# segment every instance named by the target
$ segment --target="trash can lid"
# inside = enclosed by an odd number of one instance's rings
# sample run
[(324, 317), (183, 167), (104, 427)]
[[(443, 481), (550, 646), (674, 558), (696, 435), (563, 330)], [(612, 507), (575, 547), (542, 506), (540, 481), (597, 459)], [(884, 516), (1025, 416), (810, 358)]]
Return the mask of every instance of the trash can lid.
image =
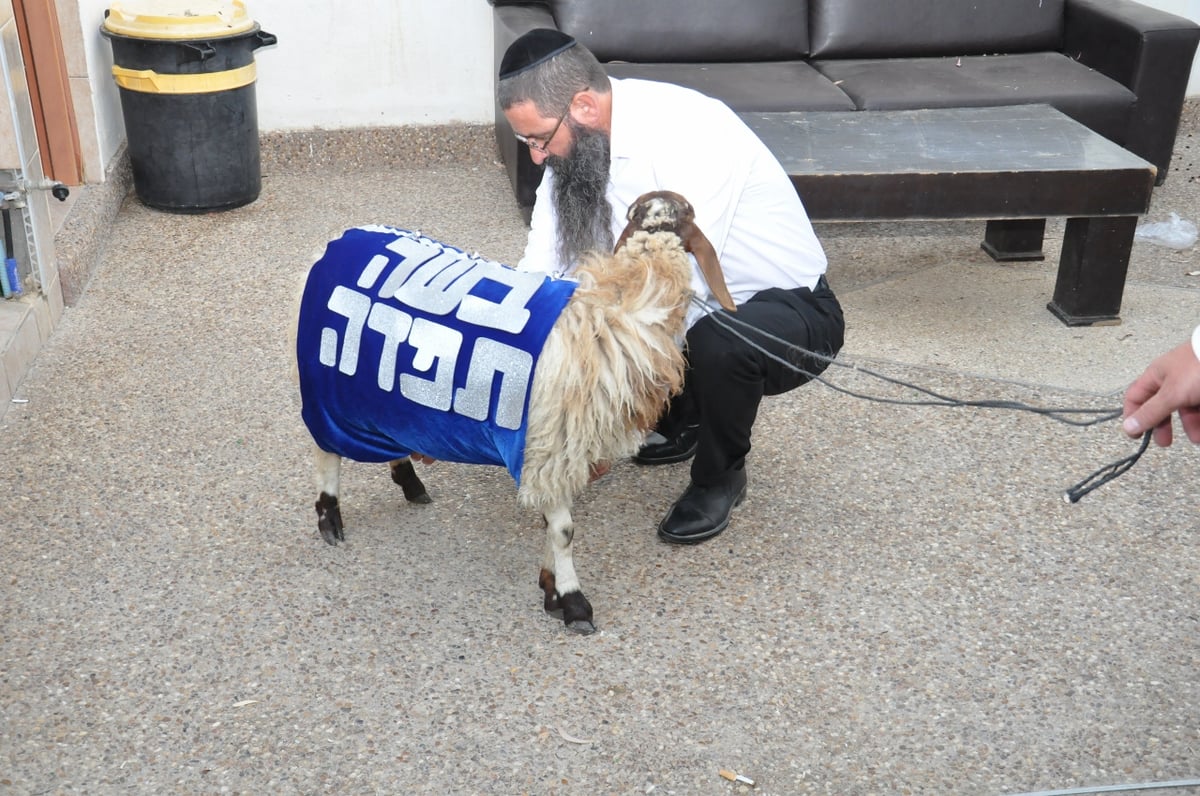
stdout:
[(106, 31), (135, 38), (152, 39), (200, 39), (235, 35), (254, 30), (257, 24), (248, 16), (243, 0), (116, 0), (108, 9), (103, 25)]

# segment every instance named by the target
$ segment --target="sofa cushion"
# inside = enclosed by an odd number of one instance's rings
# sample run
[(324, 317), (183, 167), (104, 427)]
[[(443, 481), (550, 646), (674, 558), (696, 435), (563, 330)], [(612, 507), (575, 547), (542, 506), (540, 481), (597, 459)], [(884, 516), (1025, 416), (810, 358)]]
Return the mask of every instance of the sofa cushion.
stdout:
[(806, 63), (798, 61), (782, 61), (767, 63), (712, 63), (690, 64), (668, 63), (608, 63), (604, 65), (610, 76), (617, 78), (639, 78), (682, 85), (723, 101), (735, 111), (810, 111), (855, 110), (854, 102), (828, 79)]
[(699, 62), (795, 60), (808, 55), (808, 0), (591, 0), (547, 0), (559, 29), (573, 36), (591, 50), (600, 61)]
[(1046, 103), (1119, 144), (1123, 144), (1136, 97), (1129, 89), (1059, 53), (1027, 53), (1015, 55), (909, 59), (865, 60), (822, 60), (813, 64), (853, 100), (859, 110), (881, 110), (1008, 105)]
[(814, 58), (843, 58), (953, 56), (973, 54), (1012, 53), (1060, 49), (1064, 25), (1064, 0), (867, 0), (811, 0), (811, 53)]

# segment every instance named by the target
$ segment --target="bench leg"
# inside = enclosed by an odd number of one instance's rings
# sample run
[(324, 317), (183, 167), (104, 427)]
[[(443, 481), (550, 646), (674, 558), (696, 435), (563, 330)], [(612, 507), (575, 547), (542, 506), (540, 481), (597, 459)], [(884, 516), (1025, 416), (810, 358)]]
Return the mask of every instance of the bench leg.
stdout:
[(1119, 313), (1137, 219), (1137, 217), (1072, 218), (1067, 220), (1053, 299), (1047, 308), (1068, 326), (1101, 325), (1115, 325), (1120, 323)]
[(1044, 254), (1042, 250), (1046, 219), (1017, 219), (1015, 220), (991, 220), (987, 222), (985, 238), (980, 247), (996, 261), (1003, 262), (1044, 260)]

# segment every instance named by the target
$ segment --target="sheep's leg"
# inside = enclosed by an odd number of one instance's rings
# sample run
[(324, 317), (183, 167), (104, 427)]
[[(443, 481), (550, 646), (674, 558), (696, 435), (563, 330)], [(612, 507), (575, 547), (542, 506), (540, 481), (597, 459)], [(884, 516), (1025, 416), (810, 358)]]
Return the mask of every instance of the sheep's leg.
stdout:
[(572, 544), (574, 531), (572, 519), (568, 507), (557, 507), (546, 512), (547, 535), (544, 562), (539, 578), (539, 584), (544, 592), (544, 607), (547, 612), (555, 614), (561, 609), (563, 622), (569, 630), (582, 634), (589, 634), (595, 632), (592, 607), (581, 591), (573, 563)]
[(338, 502), (340, 479), (341, 456), (316, 448), (314, 458), (317, 483), (320, 493), (315, 505), (318, 518), (318, 528), (322, 536), (327, 543), (335, 546), (344, 539), (343, 523)]
[(388, 462), (392, 480), (401, 487), (407, 501), (419, 504), (428, 504), (432, 502), (423, 484), (417, 475), (410, 456)]

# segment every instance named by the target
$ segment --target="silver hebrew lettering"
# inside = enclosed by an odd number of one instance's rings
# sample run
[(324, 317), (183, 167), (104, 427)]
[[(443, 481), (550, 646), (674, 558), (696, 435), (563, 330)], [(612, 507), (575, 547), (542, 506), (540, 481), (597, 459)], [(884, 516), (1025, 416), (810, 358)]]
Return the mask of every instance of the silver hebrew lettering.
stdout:
[(397, 238), (384, 247), (401, 256), (401, 260), (385, 280), (378, 293), (380, 298), (393, 298), (417, 268), (426, 262), (444, 253), (441, 247), (433, 247), (430, 241), (423, 241), (406, 236)]
[[(360, 290), (376, 292), (381, 301), (374, 302), (371, 295), (340, 285), (334, 288), (327, 302), (328, 310), (347, 319), (344, 334), (332, 325), (322, 329), (318, 361), (351, 377), (357, 373), (364, 327), (383, 336), (376, 377), (379, 389), (392, 393), (398, 384), (400, 393), (412, 402), (440, 411), (450, 411), (485, 423), (491, 415), (500, 428), (519, 429), (523, 424), (526, 399), (534, 364), (530, 352), (487, 337), (476, 338), (463, 387), (455, 389), (454, 378), (465, 340), (463, 332), (419, 315), (454, 316), (463, 324), (517, 334), (525, 328), (532, 316), (528, 305), (545, 281), (540, 274), (525, 273), (442, 245), (433, 240), (406, 233), (387, 243), (386, 249), (400, 258), (395, 264), (384, 253), (371, 256), (355, 283)], [(492, 298), (471, 294), (472, 289), (484, 281), (491, 283), (487, 292)], [(400, 362), (401, 347), (412, 353), (411, 373)]]
[(417, 403), (443, 411), (449, 411), (452, 401), (454, 371), (463, 339), (463, 333), (418, 317), (413, 323), (408, 342), (415, 350), (413, 365), (417, 371), (428, 372), (436, 367), (433, 379), (424, 379), (410, 373), (401, 373), (399, 380), (401, 395)]
[(544, 278), (541, 274), (521, 272), (490, 261), (479, 261), (473, 272), (474, 280), (471, 286), (480, 281), (486, 279), (505, 285), (509, 288), (502, 300), (498, 303), (473, 295), (463, 295), (457, 314), (458, 318), (467, 323), (496, 329), (515, 334), (522, 330), (531, 317), (527, 304), (543, 283)]
[(496, 424), (502, 428), (517, 429), (521, 427), (524, 414), (525, 398), (534, 363), (530, 353), (488, 338), (479, 338), (472, 354), (465, 386), (457, 390), (454, 403), (454, 412), (484, 422), (488, 417), (494, 381), (497, 374), (501, 376), (499, 395), (496, 407)]
[(352, 376), (356, 373), (362, 332), (372, 303), (369, 297), (339, 285), (334, 289), (327, 303), (328, 309), (348, 319), (340, 359), (337, 350), (337, 331), (330, 327), (322, 328), (321, 347), (319, 358), (321, 364), (332, 367), (336, 363), (342, 373)]
[(382, 303), (376, 303), (372, 306), (367, 322), (368, 327), (384, 336), (378, 371), (378, 385), (383, 391), (391, 392), (396, 384), (396, 366), (398, 349), (408, 336), (413, 324), (413, 317), (407, 313)]
[(370, 260), (357, 281), (357, 287), (364, 289), (370, 289), (378, 279), (383, 270), (388, 264), (389, 260), (386, 256), (379, 254), (375, 254)]
[(464, 295), (478, 280), (471, 272), (472, 263), (457, 252), (444, 251), (436, 257), (420, 265), (406, 282), (395, 290), (394, 297), (401, 302), (434, 315), (448, 315), (454, 310)]
[[(532, 316), (526, 305), (543, 284), (543, 275), (517, 271), (492, 261), (471, 257), (456, 250), (438, 247), (431, 241), (398, 238), (386, 247), (405, 258), (389, 275), (378, 293), (382, 298), (393, 297), (410, 306), (437, 315), (446, 315), (457, 310), (457, 317), (465, 323), (519, 334)], [(499, 303), (469, 293), (482, 280), (488, 280), (508, 288)]]

